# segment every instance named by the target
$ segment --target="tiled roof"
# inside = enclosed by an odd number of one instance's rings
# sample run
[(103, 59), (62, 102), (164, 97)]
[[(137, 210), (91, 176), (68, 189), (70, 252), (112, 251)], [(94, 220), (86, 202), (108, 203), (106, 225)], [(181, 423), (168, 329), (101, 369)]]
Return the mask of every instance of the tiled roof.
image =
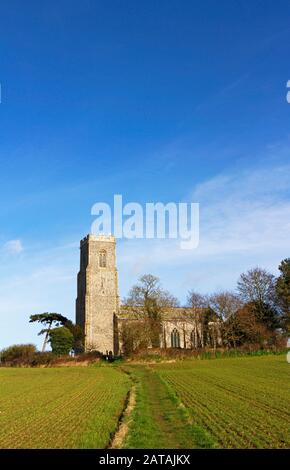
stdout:
[[(162, 320), (186, 320), (186, 317), (190, 317), (193, 313), (193, 309), (188, 307), (169, 307), (164, 309), (162, 312)], [(120, 320), (137, 320), (142, 318), (142, 307), (133, 307), (125, 305), (121, 305), (119, 314), (117, 315)], [(204, 309), (197, 309), (196, 307), (195, 312), (202, 313)]]

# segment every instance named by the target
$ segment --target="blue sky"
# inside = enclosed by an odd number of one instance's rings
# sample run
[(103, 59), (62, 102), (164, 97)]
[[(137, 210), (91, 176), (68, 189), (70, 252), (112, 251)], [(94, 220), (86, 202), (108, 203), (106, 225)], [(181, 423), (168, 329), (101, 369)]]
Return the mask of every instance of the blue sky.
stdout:
[(122, 194), (125, 202), (176, 201), (200, 202), (200, 247), (190, 253), (182, 251), (174, 241), (127, 240), (118, 242), (118, 265), (122, 298), (141, 273), (150, 272), (161, 277), (164, 285), (183, 302), (190, 287), (204, 292), (234, 287), (239, 273), (255, 265), (260, 265), (276, 273), (279, 261), (289, 255), (290, 207), (290, 105), (286, 100), (286, 84), (290, 77), (290, 4), (288, 0), (152, 1), (58, 1), (44, 2), (11, 0), (1, 5), (0, 50), (0, 79), (2, 91), (0, 110), (0, 347), (15, 343), (32, 341), (38, 344), (37, 327), (28, 324), (29, 314), (45, 311), (57, 311), (73, 318), (79, 253), (78, 240), (89, 232), (93, 218), (90, 213), (92, 205), (97, 201), (112, 202), (114, 194)]

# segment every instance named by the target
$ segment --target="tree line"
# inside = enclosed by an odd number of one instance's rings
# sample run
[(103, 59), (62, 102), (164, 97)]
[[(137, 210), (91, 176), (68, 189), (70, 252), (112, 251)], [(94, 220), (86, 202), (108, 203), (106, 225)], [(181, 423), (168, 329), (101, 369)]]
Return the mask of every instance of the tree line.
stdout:
[[(217, 347), (232, 348), (254, 345), (259, 348), (283, 345), (290, 329), (290, 257), (280, 262), (278, 278), (263, 268), (256, 267), (241, 274), (237, 282), (236, 290), (231, 291), (227, 290), (208, 294), (202, 294), (193, 289), (188, 292), (184, 314), (180, 313), (180, 319), (192, 325), (191, 348)], [(157, 277), (148, 274), (141, 277), (138, 283), (132, 287), (127, 298), (123, 302), (128, 309), (128, 313), (132, 318), (132, 322), (125, 323), (122, 332), (121, 337), (124, 349), (127, 353), (150, 346), (159, 347), (162, 339), (162, 319), (165, 311), (180, 305), (177, 299), (162, 287)], [(142, 319), (140, 323), (133, 320)]]
[[(276, 277), (265, 269), (257, 267), (241, 274), (233, 291), (226, 290), (208, 294), (203, 294), (194, 290), (189, 290), (184, 311), (180, 308), (178, 321), (183, 321), (192, 326), (191, 344), (186, 345), (197, 349), (222, 347), (229, 349), (252, 345), (258, 348), (285, 345), (285, 339), (290, 333), (290, 258), (286, 258), (279, 264), (279, 275)], [(123, 301), (123, 313), (128, 314), (120, 333), (124, 354), (129, 354), (138, 349), (145, 349), (149, 347), (160, 347), (162, 339), (162, 322), (165, 312), (180, 306), (178, 299), (162, 287), (159, 278), (147, 273), (131, 288), (128, 295)], [(55, 356), (67, 355), (72, 352), (76, 354), (84, 350), (84, 333), (81, 327), (59, 313), (46, 313), (30, 315), (30, 322), (37, 322), (44, 326), (38, 334), (44, 336), (42, 350), (44, 354), (47, 345), (50, 344), (52, 352)], [(34, 345), (14, 345), (1, 351), (1, 361), (32, 357), (36, 351)]]

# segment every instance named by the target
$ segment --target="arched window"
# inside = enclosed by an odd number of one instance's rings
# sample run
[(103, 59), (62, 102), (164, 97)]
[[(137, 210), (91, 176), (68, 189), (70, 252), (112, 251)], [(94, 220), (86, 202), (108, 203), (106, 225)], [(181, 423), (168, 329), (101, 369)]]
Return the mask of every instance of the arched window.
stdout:
[(171, 333), (171, 347), (174, 348), (179, 348), (180, 346), (180, 335), (177, 329), (175, 327)]
[(106, 252), (105, 250), (101, 250), (99, 253), (99, 266), (102, 267), (106, 267)]

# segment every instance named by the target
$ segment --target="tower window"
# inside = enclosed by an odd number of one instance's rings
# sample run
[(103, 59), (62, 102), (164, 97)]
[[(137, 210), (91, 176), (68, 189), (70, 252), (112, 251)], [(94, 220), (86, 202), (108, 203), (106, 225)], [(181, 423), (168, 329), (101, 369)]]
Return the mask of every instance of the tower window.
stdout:
[(99, 253), (99, 266), (102, 267), (106, 267), (106, 252), (105, 250), (101, 250)]
[(171, 347), (174, 348), (179, 348), (180, 346), (180, 335), (177, 329), (175, 327), (171, 333)]

